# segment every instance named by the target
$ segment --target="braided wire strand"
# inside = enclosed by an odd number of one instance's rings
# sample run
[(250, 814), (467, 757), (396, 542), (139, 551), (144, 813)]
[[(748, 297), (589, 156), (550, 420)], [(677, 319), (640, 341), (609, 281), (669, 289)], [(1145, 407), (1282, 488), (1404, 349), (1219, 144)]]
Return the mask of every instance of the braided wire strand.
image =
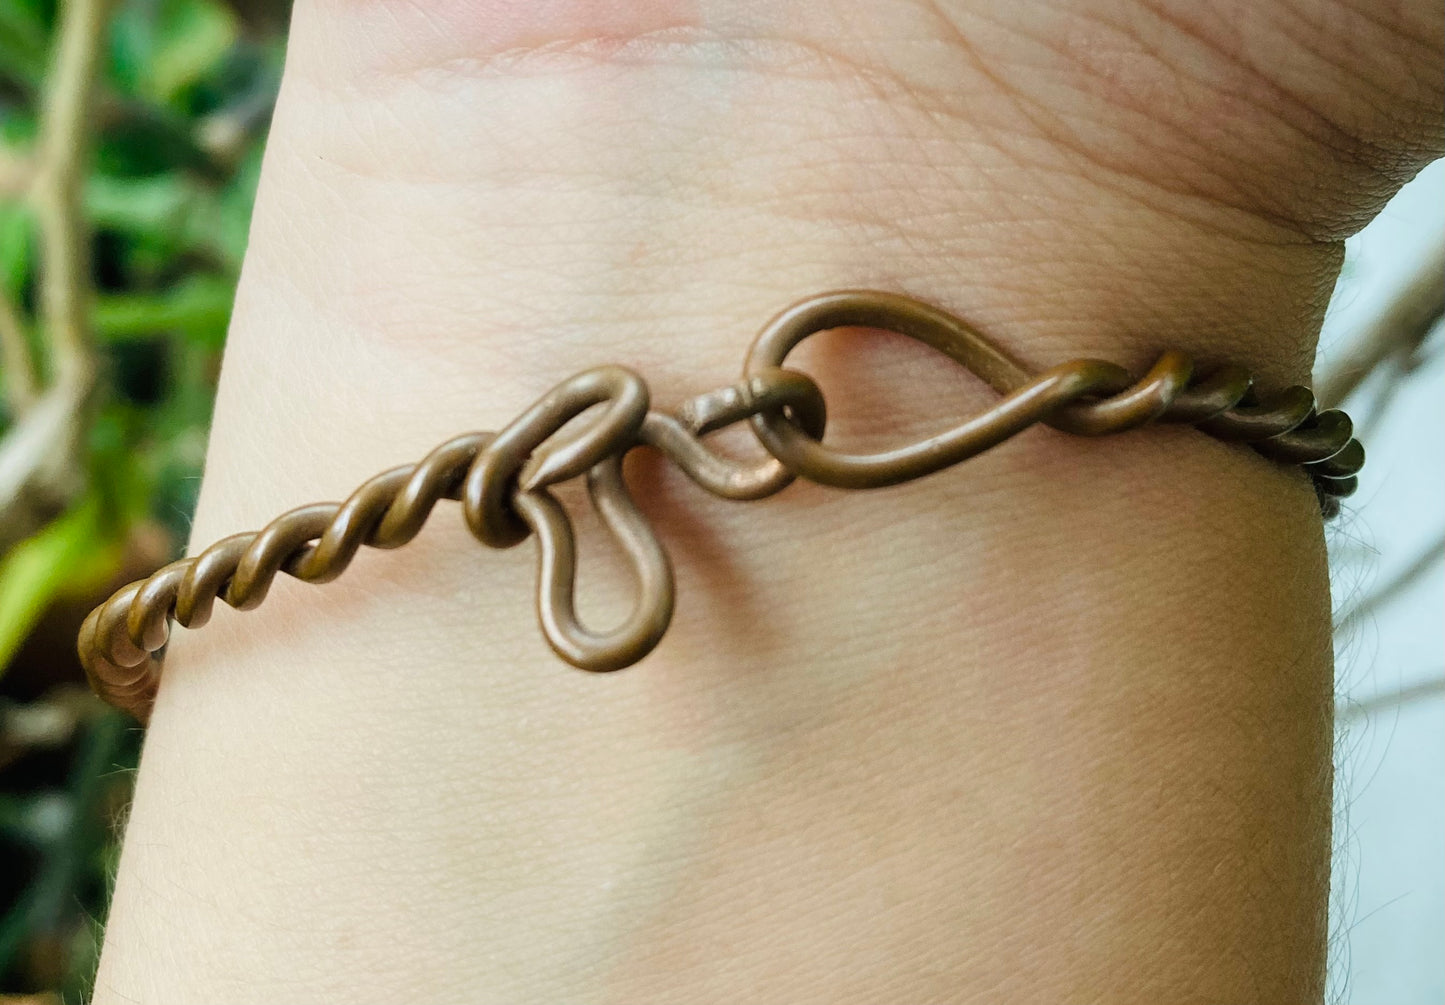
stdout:
[[(218, 599), (238, 611), (259, 607), (279, 573), (316, 585), (340, 577), (363, 546), (389, 550), (413, 541), (441, 500), (459, 501), (471, 534), (490, 547), (509, 547), (530, 536), (539, 538), (537, 611), (544, 635), (559, 656), (584, 670), (607, 671), (631, 665), (651, 651), (666, 630), (673, 606), (673, 579), (666, 553), (631, 498), (621, 472), (621, 457), (640, 444), (655, 448), (706, 491), (735, 501), (770, 497), (799, 476), (838, 487), (873, 488), (911, 480), (959, 463), (1041, 422), (1073, 435), (1104, 436), (1159, 422), (1190, 424), (1217, 439), (1245, 444), (1276, 462), (1300, 466), (1311, 478), (1327, 518), (1354, 489), (1365, 455), (1343, 411), (1316, 411), (1312, 392), (1297, 385), (1263, 396), (1243, 368), (1227, 365), (1198, 380), (1188, 357), (1170, 350), (1138, 381), (1116, 364), (1084, 358), (1030, 376), (959, 319), (911, 299), (872, 291), (843, 291), (807, 300), (774, 318), (754, 343), (743, 380), (688, 401), (675, 416), (649, 410), (646, 384), (623, 367), (600, 367), (565, 380), (499, 433), (466, 433), (441, 444), (420, 461), (386, 470), (365, 481), (343, 502), (309, 504), (286, 512), (258, 531), (233, 535), (119, 590), (87, 616), (77, 640), (82, 663), (95, 693), (145, 722), (154, 700), (171, 622), (197, 629), (208, 621)], [(780, 366), (789, 350), (813, 333), (864, 322), (928, 342), (980, 376), (1002, 395), (993, 407), (919, 443), (867, 455), (845, 454), (822, 443), (827, 411), (822, 393), (808, 376)], [(577, 621), (573, 599), (576, 548), (570, 520), (548, 486), (585, 473), (595, 508), (634, 566), (639, 594), (627, 622), (608, 632), (593, 632)], [(736, 462), (711, 451), (702, 438), (716, 429), (747, 420), (768, 453), (760, 462)]]
[(93, 688), (103, 697), (144, 721), (159, 680), (160, 660), (152, 655), (166, 646), (171, 619), (186, 628), (201, 628), (209, 619), (217, 598), (240, 611), (259, 606), (278, 571), (315, 584), (334, 580), (347, 568), (362, 544), (385, 550), (402, 546), (416, 537), (439, 500), (458, 500), (461, 481), (476, 458), (492, 439), (491, 433), (469, 433), (445, 442), (416, 464), (391, 469), (364, 482), (345, 503), (306, 506), (282, 514), (261, 531), (229, 536), (195, 556), (170, 563), (144, 581), (123, 588), (89, 614), (82, 627), (79, 646), (82, 662)]

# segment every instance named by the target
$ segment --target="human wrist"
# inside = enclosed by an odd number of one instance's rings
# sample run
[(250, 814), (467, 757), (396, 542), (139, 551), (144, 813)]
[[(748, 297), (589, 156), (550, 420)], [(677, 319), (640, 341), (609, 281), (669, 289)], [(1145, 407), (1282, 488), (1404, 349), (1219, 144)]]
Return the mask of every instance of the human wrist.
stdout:
[[(889, 982), (921, 944), (939, 967), (907, 987), (921, 996), (967, 974), (1048, 982), (1019, 940), (1040, 939), (1081, 889), (1099, 900), (1096, 918), (1134, 909), (1156, 922), (1187, 902), (1204, 902), (1199, 923), (1176, 929), (1183, 960), (1250, 949), (1256, 961), (1306, 956), (1288, 943), (1314, 940), (1308, 902), (1239, 909), (1207, 901), (1205, 863), (1264, 848), (1240, 874), (1296, 887), (1322, 853), (1305, 839), (1325, 798), (1307, 774), (1327, 761), (1327, 642), (1316, 635), (1323, 595), (1317, 521), (1306, 490), (1270, 467), (1182, 429), (1089, 446), (1040, 433), (978, 460), (954, 479), (848, 500), (804, 485), (761, 512), (716, 504), (646, 470), (633, 472), (677, 558), (687, 600), (667, 649), (623, 678), (583, 678), (552, 662), (530, 625), (531, 556), (478, 553), (455, 518), (399, 554), (372, 557), (324, 591), (288, 584), (265, 610), (218, 622), (208, 639), (180, 639), (149, 755), (140, 817), (153, 821), (166, 796), (296, 813), (294, 820), (231, 820), (236, 872), (216, 880), (247, 918), (276, 917), (292, 888), (314, 888), (323, 923), (291, 957), (342, 981), (349, 956), (325, 957), (333, 937), (382, 970), (371, 987), (405, 987), (407, 967), (392, 954), (452, 947), (501, 997), (689, 987), (714, 996), (745, 986), (729, 956), (766, 988), (838, 987), (883, 888), (909, 913), (869, 947), (858, 979)], [(1138, 366), (1167, 340), (1207, 357), (1229, 342), (1270, 379), (1294, 374), (1311, 328), (1297, 276), (1318, 271), (1319, 248), (1248, 260), (1123, 202), (1098, 205), (1045, 169), (996, 180), (1014, 155), (893, 122), (881, 146), (949, 144), (946, 178), (927, 163), (895, 164), (845, 140), (872, 112), (809, 138), (823, 155), (721, 184), (728, 199), (652, 200), (640, 188), (697, 165), (699, 136), (631, 177), (625, 140), (595, 192), (579, 181), (508, 208), (505, 173), (452, 181), (419, 201), (407, 172), (447, 157), (421, 150), (395, 174), (352, 184), (331, 121), (298, 122), (283, 101), (218, 415), (197, 540), (259, 524), (287, 505), (341, 494), (382, 465), (409, 460), (460, 429), (500, 425), (554, 380), (593, 362), (627, 361), (648, 375), (663, 404), (735, 375), (747, 337), (771, 310), (816, 287), (861, 284), (907, 289), (958, 310), (1038, 364), (1092, 352)], [(862, 336), (814, 360), (826, 388), (884, 392), (892, 376), (984, 404), (965, 380), (929, 386), (928, 357), (892, 340)], [(354, 930), (344, 890), (363, 876), (376, 903), (414, 909), (387, 810), (405, 820), (420, 874), (441, 885), (429, 916), (386, 944)], [(542, 180), (607, 148), (571, 145), (598, 105), (518, 137), (532, 95), (505, 127)], [(902, 417), (882, 392), (863, 405), (836, 395), (842, 435), (867, 445), (933, 420), (928, 410)], [(1191, 847), (1180, 872), (1124, 868), (1105, 853), (1078, 856), (1074, 878), (1037, 867), (1078, 826), (1093, 851), (1127, 845), (1129, 863)], [(1128, 934), (1103, 923), (1065, 965), (1074, 989), (1104, 990)], [(1277, 836), (1217, 831), (1222, 807), (1272, 805)], [(620, 194), (661, 217), (609, 216), (578, 228), (576, 212)], [(205, 888), (205, 860), (180, 856), (178, 888)], [(833, 102), (800, 101), (783, 125), (795, 134)], [(965, 204), (937, 213), (905, 197), (959, 191)], [(583, 588), (594, 597), (627, 578), (605, 562)], [(286, 966), (287, 947), (261, 932), (256, 946), (270, 966)], [(1160, 786), (1195, 794), (1182, 805), (1156, 805)], [(405, 121), (428, 110), (409, 104), (373, 121)], [(1025, 911), (1009, 900), (1024, 885), (1040, 899)], [(585, 79), (555, 104), (587, 103)], [(308, 167), (330, 162), (341, 171), (307, 182)], [(484, 932), (486, 956), (454, 931)], [(698, 959), (699, 939), (734, 950)], [(1302, 604), (1284, 601), (1283, 583), (1305, 590)], [(1111, 807), (1113, 823), (1089, 814), (1090, 801)], [(876, 203), (888, 180), (904, 201)], [(1185, 986), (1177, 966), (1157, 987)], [(1002, 209), (1025, 203), (1043, 222)]]

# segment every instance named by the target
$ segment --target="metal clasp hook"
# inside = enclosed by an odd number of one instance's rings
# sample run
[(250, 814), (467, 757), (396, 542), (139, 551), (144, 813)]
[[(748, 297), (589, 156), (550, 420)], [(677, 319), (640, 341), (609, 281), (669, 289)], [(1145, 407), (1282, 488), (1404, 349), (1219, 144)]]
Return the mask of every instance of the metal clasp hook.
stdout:
[(756, 375), (781, 367), (789, 352), (812, 334), (844, 327), (864, 327), (892, 331), (934, 347), (985, 381), (1003, 397), (991, 410), (924, 439), (888, 450), (865, 454), (845, 453), (827, 446), (778, 410), (757, 412), (749, 420), (766, 449), (792, 473), (835, 487), (858, 489), (894, 485), (936, 472), (992, 447), (1084, 396), (1117, 393), (1130, 385), (1129, 374), (1111, 363), (1079, 359), (1034, 376), (962, 320), (943, 310), (902, 295), (872, 290), (841, 290), (797, 303), (773, 318), (755, 338), (745, 361), (745, 374)]
[(732, 385), (687, 400), (674, 415), (649, 411), (639, 432), (639, 441), (662, 451), (695, 483), (716, 496), (734, 500), (754, 500), (768, 497), (787, 487), (794, 479), (794, 473), (769, 454), (752, 463), (734, 461), (710, 450), (700, 437), (766, 411), (783, 412), (815, 441), (823, 436), (826, 423), (826, 408), (819, 388), (805, 373), (779, 368), (769, 368), (741, 379)]

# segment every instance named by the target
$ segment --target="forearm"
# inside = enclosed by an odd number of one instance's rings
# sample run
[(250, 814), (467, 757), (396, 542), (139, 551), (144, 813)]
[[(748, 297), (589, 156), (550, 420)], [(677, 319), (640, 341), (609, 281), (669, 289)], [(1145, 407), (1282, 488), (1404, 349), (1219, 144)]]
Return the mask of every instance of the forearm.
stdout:
[[(645, 663), (615, 675), (587, 676), (558, 663), (535, 630), (532, 547), (486, 552), (445, 503), (415, 544), (362, 556), (340, 581), (319, 589), (281, 579), (263, 608), (176, 637), (148, 738), (96, 999), (193, 1000), (910, 1000), (1307, 1001), (1319, 996), (1329, 838), (1330, 662), (1328, 600), (1319, 515), (1306, 480), (1191, 430), (1158, 428), (1096, 442), (1035, 430), (962, 467), (894, 490), (842, 494), (802, 483), (764, 504), (723, 504), (660, 465), (639, 462), (630, 476), (676, 563), (680, 607), (669, 636)], [(1097, 354), (1139, 368), (1164, 346), (1246, 363), (1270, 385), (1303, 377), (1338, 249), (1247, 213), (1141, 197), (1141, 185), (1004, 129), (987, 74), (963, 75), (980, 115), (939, 128), (938, 95), (836, 67), (801, 43), (649, 42), (602, 57), (597, 44), (488, 60), (476, 36), (427, 57), (346, 36), (334, 10), (300, 10), (222, 382), (195, 543), (259, 525), (290, 505), (342, 495), (381, 467), (416, 459), (456, 431), (498, 427), (556, 381), (588, 365), (622, 361), (646, 375), (661, 406), (732, 379), (756, 325), (802, 293), (845, 285), (902, 289), (960, 312), (1034, 365)], [(830, 438), (861, 445), (893, 442), (989, 404), (993, 394), (902, 339), (837, 335), (806, 359), (830, 398)], [(584, 530), (583, 614), (600, 624), (626, 607), (628, 575)]]

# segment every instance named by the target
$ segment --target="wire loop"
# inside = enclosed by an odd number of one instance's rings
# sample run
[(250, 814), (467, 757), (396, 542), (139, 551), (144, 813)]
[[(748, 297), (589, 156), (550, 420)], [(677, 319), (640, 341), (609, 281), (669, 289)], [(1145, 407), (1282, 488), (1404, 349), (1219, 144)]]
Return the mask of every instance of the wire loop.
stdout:
[(513, 503), (538, 540), (537, 608), (541, 630), (556, 654), (577, 668), (594, 672), (609, 672), (632, 665), (652, 651), (670, 623), (674, 602), (674, 584), (670, 561), (643, 514), (637, 508), (622, 477), (622, 455), (613, 453), (586, 471), (589, 496), (603, 523), (632, 565), (638, 593), (631, 612), (621, 625), (605, 633), (585, 628), (577, 617), (574, 597), (576, 561), (575, 535), (565, 509), (545, 487), (517, 493)]
[[(521, 486), (527, 489), (542, 488), (581, 474), (613, 452), (631, 447), (648, 409), (649, 395), (645, 382), (634, 372), (622, 366), (605, 366), (580, 373), (557, 386), (496, 435), (479, 454), (468, 473), (461, 492), (465, 521), (480, 541), (493, 548), (508, 548), (528, 537), (531, 529), (509, 504), (507, 496)], [(548, 440), (572, 420), (595, 405), (607, 406), (578, 432), (548, 444)]]

